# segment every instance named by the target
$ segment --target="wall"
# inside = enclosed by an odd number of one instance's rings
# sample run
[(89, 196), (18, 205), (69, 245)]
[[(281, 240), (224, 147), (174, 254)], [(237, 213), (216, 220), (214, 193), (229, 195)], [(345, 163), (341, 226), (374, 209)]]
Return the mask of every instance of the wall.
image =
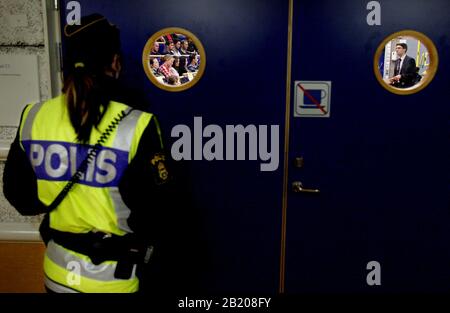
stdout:
[(0, 293), (41, 293), (45, 292), (44, 287), (44, 274), (42, 270), (45, 247), (43, 243), (39, 242), (0, 242), (0, 255), (3, 255), (0, 259)]
[[(50, 68), (46, 50), (44, 32), (44, 14), (41, 0), (0, 0), (0, 40), (0, 54), (16, 54), (37, 55), (39, 60), (40, 88), (41, 100), (45, 100), (50, 98)], [(0, 162), (0, 222), (38, 222), (40, 217), (22, 217), (11, 207), (3, 195), (3, 186), (2, 179), (4, 166), (4, 162)], [(17, 131), (16, 127), (7, 127), (0, 125), (0, 140), (13, 140)]]

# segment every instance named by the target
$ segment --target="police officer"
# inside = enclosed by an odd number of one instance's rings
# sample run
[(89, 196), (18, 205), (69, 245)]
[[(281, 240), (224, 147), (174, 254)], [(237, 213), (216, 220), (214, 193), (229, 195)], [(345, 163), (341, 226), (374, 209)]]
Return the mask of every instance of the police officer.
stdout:
[[(66, 76), (62, 95), (45, 102), (27, 106), (23, 111), (17, 136), (11, 147), (4, 172), (4, 195), (22, 215), (35, 215), (51, 211), (41, 226), (41, 232), (47, 244), (44, 262), (45, 284), (48, 291), (59, 292), (136, 292), (139, 288), (139, 267), (151, 258), (153, 250), (158, 251), (160, 219), (165, 210), (169, 179), (159, 126), (153, 114), (140, 111), (129, 106), (117, 80), (121, 70), (119, 30), (98, 13), (82, 18), (81, 25), (66, 26), (64, 30), (67, 45)], [(72, 179), (76, 183), (65, 193), (61, 192)], [(62, 200), (52, 209), (55, 199), (62, 194)]]

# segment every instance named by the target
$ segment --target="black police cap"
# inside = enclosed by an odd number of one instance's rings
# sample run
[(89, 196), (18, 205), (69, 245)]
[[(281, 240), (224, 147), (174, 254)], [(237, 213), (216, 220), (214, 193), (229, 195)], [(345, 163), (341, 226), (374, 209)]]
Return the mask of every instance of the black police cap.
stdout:
[(67, 47), (66, 51), (68, 60), (66, 61), (71, 68), (76, 64), (81, 64), (93, 70), (102, 70), (103, 67), (111, 64), (113, 55), (120, 52), (120, 33), (117, 27), (109, 22), (105, 17), (100, 14), (95, 13), (81, 18), (81, 25), (65, 25), (64, 32)]

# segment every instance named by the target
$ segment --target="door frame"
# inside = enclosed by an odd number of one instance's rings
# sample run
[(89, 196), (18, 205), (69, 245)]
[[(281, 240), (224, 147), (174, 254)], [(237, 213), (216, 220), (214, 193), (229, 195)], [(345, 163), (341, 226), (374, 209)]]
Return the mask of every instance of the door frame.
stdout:
[(286, 255), (286, 244), (287, 222), (287, 210), (289, 186), (288, 176), (289, 170), (289, 148), (290, 132), (291, 104), (292, 56), (293, 19), (293, 0), (289, 0), (288, 24), (287, 53), (286, 84), (286, 93), (285, 116), (285, 126), (284, 149), (283, 183), (282, 199), (281, 230), (280, 256), (279, 293), (282, 294), (285, 292), (285, 277)]

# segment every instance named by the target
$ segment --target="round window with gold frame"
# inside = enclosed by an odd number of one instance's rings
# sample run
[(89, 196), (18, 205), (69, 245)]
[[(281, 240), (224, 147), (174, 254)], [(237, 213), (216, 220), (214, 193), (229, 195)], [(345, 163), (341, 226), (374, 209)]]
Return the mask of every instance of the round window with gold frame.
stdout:
[(176, 92), (185, 90), (194, 86), (200, 79), (205, 71), (206, 63), (206, 56), (204, 48), (199, 39), (192, 33), (186, 29), (175, 27), (162, 29), (149, 38), (144, 48), (142, 60), (145, 72), (152, 83), (163, 90)]
[(403, 30), (390, 35), (380, 44), (375, 54), (374, 61), (374, 70), (376, 78), (383, 87), (389, 91), (396, 94), (403, 95), (413, 94), (418, 92), (426, 87), (431, 82), (435, 75), (438, 67), (438, 56), (436, 48), (432, 41), (425, 35), (419, 32), (411, 30)]

